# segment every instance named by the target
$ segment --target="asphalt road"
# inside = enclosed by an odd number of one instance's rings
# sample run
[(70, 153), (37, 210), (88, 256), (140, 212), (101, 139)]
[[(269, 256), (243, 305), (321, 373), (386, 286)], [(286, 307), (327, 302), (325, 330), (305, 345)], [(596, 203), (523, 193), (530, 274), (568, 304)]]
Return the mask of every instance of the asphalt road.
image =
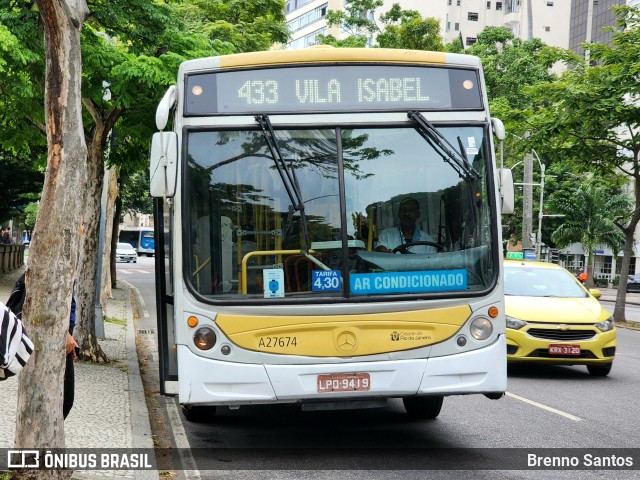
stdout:
[[(386, 409), (304, 412), (296, 405), (250, 406), (234, 410), (222, 407), (209, 422), (193, 423), (185, 421), (175, 399), (166, 398), (164, 415), (173, 445), (188, 471), (177, 470), (177, 478), (348, 478), (451, 478), (498, 479), (595, 478), (637, 478), (640, 465), (640, 413), (637, 407), (640, 390), (637, 373), (640, 369), (640, 331), (619, 329), (617, 355), (611, 374), (604, 378), (590, 377), (585, 367), (509, 366), (508, 394), (496, 402), (479, 395), (446, 397), (440, 417), (431, 421), (417, 421), (408, 419), (399, 400), (391, 400)], [(155, 303), (153, 289), (153, 259), (141, 258), (136, 265), (119, 263), (119, 276), (135, 286), (145, 307), (140, 307), (139, 330), (155, 329)], [(580, 461), (579, 469), (536, 470), (527, 465), (528, 455), (575, 458)], [(592, 455), (596, 462), (603, 457), (615, 462), (630, 454), (636, 470), (585, 470), (583, 455)], [(640, 306), (628, 306), (627, 319), (640, 320)], [(614, 303), (604, 302), (605, 308), (612, 309)]]

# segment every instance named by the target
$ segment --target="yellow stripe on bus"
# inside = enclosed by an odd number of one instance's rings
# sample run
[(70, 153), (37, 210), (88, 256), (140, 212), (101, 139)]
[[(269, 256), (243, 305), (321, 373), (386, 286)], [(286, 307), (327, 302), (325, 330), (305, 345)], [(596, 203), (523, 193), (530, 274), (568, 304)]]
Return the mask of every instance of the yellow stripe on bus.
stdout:
[(318, 46), (306, 49), (290, 50), (281, 50), (228, 55), (219, 57), (220, 68), (250, 67), (270, 65), (283, 65), (314, 62), (326, 63), (335, 62), (367, 62), (421, 64), (446, 64), (446, 53), (440, 52), (388, 49), (375, 49), (335, 48), (328, 46)]
[(219, 314), (215, 322), (236, 345), (249, 350), (269, 353), (324, 357), (348, 357), (386, 353), (428, 346), (442, 341), (454, 335), (471, 315), (471, 309), (467, 305), (449, 308), (377, 314), (322, 316), (246, 316)]

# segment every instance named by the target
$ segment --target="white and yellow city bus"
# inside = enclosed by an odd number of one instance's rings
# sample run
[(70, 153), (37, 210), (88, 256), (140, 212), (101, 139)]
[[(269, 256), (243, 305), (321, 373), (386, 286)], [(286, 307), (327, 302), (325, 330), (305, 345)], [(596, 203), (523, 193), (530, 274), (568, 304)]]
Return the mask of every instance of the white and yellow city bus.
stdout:
[[(151, 153), (151, 191), (156, 200), (157, 286), (161, 393), (178, 396), (188, 419), (195, 419), (206, 407), (299, 402), (305, 409), (379, 407), (399, 397), (412, 417), (433, 418), (439, 414), (444, 396), (479, 393), (498, 399), (506, 390), (506, 362), (499, 179), (492, 136), (505, 137), (501, 121), (490, 118), (481, 65), (475, 56), (422, 51), (317, 47), (295, 51), (274, 51), (205, 58), (182, 63), (177, 80), (160, 101)], [(413, 204), (413, 235), (408, 235), (399, 213), (406, 201)], [(398, 245), (383, 253), (379, 247), (395, 235)], [(172, 129), (166, 128), (173, 110)]]

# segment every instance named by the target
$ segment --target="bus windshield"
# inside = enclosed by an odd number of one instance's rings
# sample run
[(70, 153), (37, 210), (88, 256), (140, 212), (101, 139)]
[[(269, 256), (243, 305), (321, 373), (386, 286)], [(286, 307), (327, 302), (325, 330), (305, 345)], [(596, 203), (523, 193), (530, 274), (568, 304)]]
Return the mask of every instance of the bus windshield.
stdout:
[(186, 137), (188, 161), (185, 183), (189, 224), (185, 234), (187, 279), (193, 291), (206, 300), (328, 298), (334, 301), (351, 298), (376, 298), (383, 295), (446, 295), (485, 291), (496, 281), (497, 263), (492, 238), (497, 238), (487, 163), (491, 157), (485, 127), (481, 125), (404, 125), (400, 126), (297, 128), (276, 128), (270, 133), (259, 129), (227, 130), (189, 130)]

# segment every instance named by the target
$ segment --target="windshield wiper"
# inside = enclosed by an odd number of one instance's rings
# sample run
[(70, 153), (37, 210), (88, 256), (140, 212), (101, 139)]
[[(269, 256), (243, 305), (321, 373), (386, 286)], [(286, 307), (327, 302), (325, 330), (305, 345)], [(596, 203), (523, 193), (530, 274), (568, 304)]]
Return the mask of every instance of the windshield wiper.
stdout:
[(448, 140), (444, 137), (440, 131), (429, 122), (421, 113), (414, 111), (409, 111), (408, 116), (416, 125), (416, 130), (434, 149), (443, 159), (443, 160), (451, 165), (461, 178), (468, 180), (474, 178), (480, 178), (481, 176), (467, 161), (464, 155), (464, 149), (461, 140), (458, 138), (459, 145), (462, 151), (458, 153)]
[(278, 146), (273, 128), (267, 113), (260, 115), (256, 115), (255, 119), (260, 126), (276, 167), (291, 203), (294, 211), (300, 212), (301, 225), (303, 230), (303, 237), (305, 246), (304, 251), (308, 250), (310, 245), (310, 239), (304, 205), (294, 169), (288, 166), (283, 157)]

